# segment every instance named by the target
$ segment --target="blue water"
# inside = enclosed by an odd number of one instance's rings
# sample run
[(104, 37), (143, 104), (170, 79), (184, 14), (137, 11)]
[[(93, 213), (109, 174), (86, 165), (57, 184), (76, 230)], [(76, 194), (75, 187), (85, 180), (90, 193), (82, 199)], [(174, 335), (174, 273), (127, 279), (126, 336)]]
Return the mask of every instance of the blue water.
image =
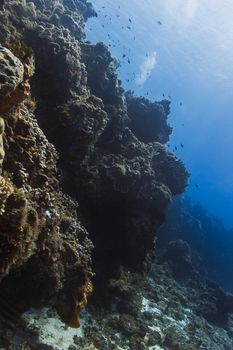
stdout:
[(222, 219), (226, 227), (233, 227), (233, 102), (233, 2), (226, 0), (213, 0), (209, 1), (197, 0), (146, 0), (142, 2), (137, 0), (124, 1), (98, 0), (92, 0), (99, 18), (90, 19), (87, 24), (87, 39), (93, 42), (102, 41), (108, 44), (113, 56), (119, 59), (120, 63), (119, 74), (125, 89), (134, 90), (136, 95), (142, 95), (154, 100), (161, 100), (164, 94), (167, 98), (171, 97), (171, 114), (169, 120), (174, 129), (170, 144), (170, 148), (182, 159), (191, 174), (190, 183), (187, 192), (194, 202), (200, 202), (212, 213)]

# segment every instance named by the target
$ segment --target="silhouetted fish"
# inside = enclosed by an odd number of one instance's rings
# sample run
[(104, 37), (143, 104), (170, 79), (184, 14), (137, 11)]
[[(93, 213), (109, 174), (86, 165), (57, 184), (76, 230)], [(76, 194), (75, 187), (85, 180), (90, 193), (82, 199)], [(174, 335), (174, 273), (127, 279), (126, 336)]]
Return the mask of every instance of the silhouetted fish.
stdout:
[(197, 184), (194, 185), (196, 186), (194, 187), (199, 188), (199, 185)]
[(184, 145), (182, 143), (180, 144), (183, 149), (184, 147)]
[(157, 24), (162, 25), (162, 22), (161, 21), (157, 21)]

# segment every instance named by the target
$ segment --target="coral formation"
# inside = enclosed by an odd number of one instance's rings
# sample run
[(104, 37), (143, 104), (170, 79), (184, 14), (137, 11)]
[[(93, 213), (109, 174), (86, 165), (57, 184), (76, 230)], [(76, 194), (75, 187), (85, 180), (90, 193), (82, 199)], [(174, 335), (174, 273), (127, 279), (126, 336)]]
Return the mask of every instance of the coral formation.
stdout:
[[(227, 303), (232, 299), (232, 295), (228, 295), (209, 282), (202, 280), (192, 265), (190, 257), (190, 249), (187, 243), (182, 240), (171, 244), (169, 250), (165, 252), (162, 260), (158, 263), (153, 264), (150, 274), (144, 279), (137, 273), (133, 274), (123, 268), (119, 277), (111, 283), (115, 297), (110, 308), (90, 308), (84, 312), (80, 330), (64, 329), (54, 313), (46, 308), (39, 313), (33, 310), (23, 315), (27, 337), (18, 334), (14, 341), (18, 344), (25, 342), (30, 350), (35, 345), (42, 349), (47, 346), (52, 350), (57, 350), (61, 348), (65, 350), (117, 350), (121, 349), (130, 350), (134, 349), (147, 350), (195, 350), (199, 349), (212, 350), (228, 350), (232, 349), (233, 316), (231, 307), (227, 308), (232, 302)], [(184, 272), (183, 261), (189, 262), (187, 273), (174, 278), (178, 265)], [(221, 306), (224, 299), (225, 309)], [(33, 345), (29, 342), (33, 338)], [(59, 338), (56, 334), (59, 329)]]
[[(167, 219), (163, 226), (159, 229), (157, 244), (158, 251), (161, 251), (167, 248), (168, 242), (176, 240), (186, 240), (192, 249), (193, 257), (193, 262), (196, 268), (203, 277), (216, 281), (223, 289), (233, 292), (233, 272), (231, 267), (233, 263), (232, 249), (233, 245), (233, 233), (232, 229), (227, 229), (220, 220), (209, 213), (199, 204), (194, 206), (187, 197), (174, 199), (167, 213)], [(217, 255), (221, 258), (216, 259)]]
[(9, 49), (1, 48), (1, 69), (2, 74), (1, 87), (0, 106), (1, 116), (1, 154), (2, 176), (0, 180), (0, 236), (1, 244), (0, 255), (1, 259), (0, 276), (3, 285), (9, 290), (16, 288), (18, 297), (25, 308), (36, 303), (37, 305), (49, 303), (54, 304), (65, 323), (75, 326), (79, 326), (79, 314), (82, 308), (86, 304), (86, 300), (91, 291), (90, 282), (91, 273), (90, 262), (90, 253), (92, 246), (87, 236), (87, 232), (80, 223), (77, 216), (77, 204), (61, 192), (58, 185), (59, 177), (57, 166), (58, 155), (54, 147), (50, 144), (37, 124), (35, 118), (29, 108), (30, 94), (29, 79), (34, 69), (27, 64), (27, 60), (21, 62)]
[[(87, 0), (28, 0), (0, 1), (0, 244), (0, 344), (3, 348), (52, 349), (123, 349), (221, 349), (233, 348), (227, 332), (232, 332), (233, 295), (225, 293), (213, 283), (200, 280), (199, 275), (192, 264), (189, 245), (181, 240), (169, 244), (169, 248), (154, 265), (149, 276), (141, 275), (151, 267), (157, 230), (164, 221), (166, 209), (174, 196), (183, 192), (187, 184), (188, 174), (182, 162), (165, 147), (172, 130), (167, 121), (170, 107), (169, 101), (154, 102), (125, 93), (117, 76), (117, 63), (103, 43), (93, 44), (85, 41), (84, 24), (88, 17), (97, 15)], [(86, 305), (93, 290), (93, 269), (96, 273), (93, 303), (83, 314), (84, 323), (79, 331), (67, 327), (80, 327), (80, 314)], [(23, 316), (24, 324), (14, 330), (15, 323), (22, 313), (29, 309)]]
[[(156, 231), (164, 220), (164, 211), (173, 196), (183, 192), (187, 183), (188, 174), (181, 161), (173, 154), (167, 151), (165, 145), (171, 132), (167, 122), (170, 104), (166, 101), (155, 103), (125, 94), (117, 77), (115, 61), (104, 44), (100, 43), (95, 45), (85, 42), (84, 21), (90, 16), (97, 15), (88, 1), (37, 0), (29, 1), (9, 0), (3, 4), (0, 14), (0, 115), (0, 163), (2, 170), (0, 194), (1, 202), (0, 230), (1, 246), (0, 254), (2, 286), (9, 290), (17, 290), (17, 297), (25, 307), (53, 305), (64, 322), (73, 327), (79, 326), (79, 314), (92, 290), (91, 280), (92, 274), (90, 254), (93, 247), (88, 235), (88, 230), (94, 246), (93, 260), (97, 280), (109, 285), (110, 291), (121, 290), (116, 281), (108, 283), (108, 278), (118, 278), (120, 265), (140, 272), (148, 265), (154, 250), (154, 238)], [(149, 129), (154, 131), (145, 137)], [(144, 126), (140, 134), (140, 125)]]

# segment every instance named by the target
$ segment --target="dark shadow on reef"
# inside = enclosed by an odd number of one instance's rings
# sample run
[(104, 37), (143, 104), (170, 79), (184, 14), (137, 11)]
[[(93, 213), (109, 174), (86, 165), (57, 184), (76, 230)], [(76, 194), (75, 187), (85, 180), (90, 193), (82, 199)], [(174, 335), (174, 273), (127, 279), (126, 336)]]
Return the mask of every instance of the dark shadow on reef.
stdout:
[(171, 129), (167, 123), (169, 104), (166, 100), (153, 103), (143, 98), (137, 98), (124, 92), (116, 75), (116, 64), (105, 45), (101, 43), (95, 45), (85, 42), (84, 23), (88, 17), (96, 15), (90, 3), (84, 0), (76, 1), (49, 0), (17, 1), (10, 0), (0, 3), (0, 58), (0, 122), (0, 162), (2, 174), (0, 182), (0, 262), (0, 276), (6, 289), (15, 291), (24, 308), (35, 306), (54, 305), (64, 322), (75, 327), (79, 325), (79, 314), (92, 290), (91, 251), (92, 253), (97, 282), (99, 277), (104, 285), (122, 265), (132, 270), (142, 271), (154, 252), (154, 234), (164, 220), (164, 211), (173, 196), (183, 192), (187, 184), (188, 174), (181, 161), (173, 154), (167, 151), (164, 145), (170, 137)]

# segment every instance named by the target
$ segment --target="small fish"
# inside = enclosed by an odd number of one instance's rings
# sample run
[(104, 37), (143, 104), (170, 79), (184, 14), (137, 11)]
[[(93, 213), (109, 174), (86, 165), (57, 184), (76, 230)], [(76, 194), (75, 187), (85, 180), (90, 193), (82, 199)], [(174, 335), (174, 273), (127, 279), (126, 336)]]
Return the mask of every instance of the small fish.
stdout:
[(182, 106), (182, 102), (180, 102), (180, 106)]
[(177, 146), (175, 146), (175, 150), (177, 151)]
[(157, 20), (157, 24), (162, 25), (162, 22), (159, 20), (158, 22)]
[(129, 65), (131, 62), (129, 58), (128, 61)]
[(102, 26), (101, 24), (102, 28), (106, 27), (102, 24)]
[(131, 17), (130, 19), (129, 17), (129, 22), (132, 23)]
[(123, 53), (122, 58), (125, 58), (127, 56), (124, 54)]
[(194, 187), (199, 188), (199, 185), (197, 184), (194, 185), (196, 186)]
[(102, 6), (103, 10), (105, 7), (106, 6)]
[(184, 147), (184, 145), (182, 143), (180, 144), (183, 149)]
[(162, 96), (165, 97), (165, 94), (163, 92)]
[(131, 27), (129, 26), (127, 26), (127, 29), (131, 30)]

